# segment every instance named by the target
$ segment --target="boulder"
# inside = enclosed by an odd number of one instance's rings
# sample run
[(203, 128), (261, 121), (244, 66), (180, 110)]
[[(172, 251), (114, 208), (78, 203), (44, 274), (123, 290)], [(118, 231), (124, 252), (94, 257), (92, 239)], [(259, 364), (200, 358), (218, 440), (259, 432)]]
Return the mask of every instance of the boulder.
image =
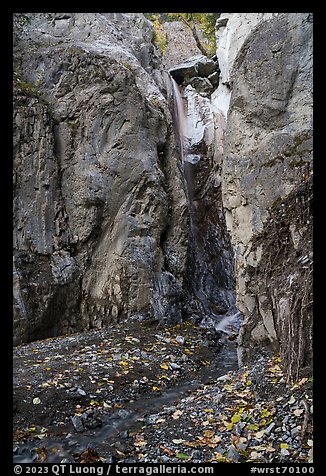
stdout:
[(179, 85), (183, 83), (188, 84), (191, 78), (196, 77), (200, 77), (205, 78), (218, 71), (218, 64), (212, 60), (203, 55), (197, 55), (190, 58), (185, 62), (181, 64), (175, 66), (169, 69), (171, 75)]
[(189, 83), (197, 92), (202, 93), (210, 94), (214, 89), (213, 85), (212, 84), (209, 80), (208, 78), (194, 77), (190, 79)]

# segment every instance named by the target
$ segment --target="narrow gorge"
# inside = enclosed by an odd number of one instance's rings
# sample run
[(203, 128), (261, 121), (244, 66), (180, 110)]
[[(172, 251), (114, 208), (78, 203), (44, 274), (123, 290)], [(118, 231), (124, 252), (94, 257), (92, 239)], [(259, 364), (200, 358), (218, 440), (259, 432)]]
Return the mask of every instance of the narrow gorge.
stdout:
[(163, 53), (159, 48), (157, 24), (141, 13), (33, 13), (14, 15), (14, 251), (13, 266), (14, 316), (14, 461), (39, 463), (182, 462), (287, 462), (312, 463), (312, 372), (313, 338), (312, 315), (312, 149), (312, 13), (218, 13), (215, 27), (216, 53), (210, 57), (203, 55), (186, 26), (177, 21), (163, 23), (166, 44)]

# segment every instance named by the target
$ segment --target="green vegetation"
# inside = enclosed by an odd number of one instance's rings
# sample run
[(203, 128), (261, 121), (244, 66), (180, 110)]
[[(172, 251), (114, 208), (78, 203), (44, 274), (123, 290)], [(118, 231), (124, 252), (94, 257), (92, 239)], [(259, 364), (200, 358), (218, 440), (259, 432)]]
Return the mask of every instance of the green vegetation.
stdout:
[(164, 55), (166, 50), (167, 44), (167, 36), (163, 29), (160, 19), (159, 14), (151, 14), (153, 15), (152, 19), (154, 27), (154, 44), (159, 48), (163, 55)]
[(31, 83), (26, 81), (20, 77), (19, 76), (17, 72), (14, 72), (14, 91), (15, 91), (19, 94), (20, 94), (28, 96), (41, 96), (42, 94), (37, 88), (38, 84), (35, 84), (35, 85)]
[[(155, 31), (155, 41), (158, 47), (164, 52), (166, 48), (166, 36), (162, 28), (162, 23), (169, 21), (181, 21), (191, 32), (199, 49), (205, 56), (210, 57), (214, 55), (216, 46), (215, 41), (215, 27), (216, 21), (219, 17), (221, 13), (145, 13), (145, 15), (149, 20), (153, 22)], [(204, 41), (202, 41), (199, 36), (199, 31), (204, 39)]]

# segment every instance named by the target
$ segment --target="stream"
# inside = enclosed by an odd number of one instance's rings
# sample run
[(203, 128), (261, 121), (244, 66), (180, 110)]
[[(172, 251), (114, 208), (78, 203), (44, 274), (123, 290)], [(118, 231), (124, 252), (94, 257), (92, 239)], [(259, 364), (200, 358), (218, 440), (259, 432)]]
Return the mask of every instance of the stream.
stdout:
[(14, 448), (13, 463), (29, 463), (36, 462), (37, 456), (35, 448), (41, 446), (46, 448), (48, 456), (47, 463), (58, 463), (65, 459), (71, 460), (71, 456), (78, 448), (78, 452), (83, 452), (90, 446), (96, 449), (101, 454), (110, 454), (110, 445), (119, 439), (121, 433), (126, 432), (139, 431), (143, 425), (144, 418), (161, 412), (163, 408), (175, 404), (190, 393), (202, 387), (213, 383), (228, 372), (238, 368), (236, 341), (227, 340), (225, 345), (218, 354), (215, 361), (199, 370), (195, 374), (167, 389), (157, 396), (144, 396), (141, 400), (126, 402), (124, 409), (118, 409), (108, 415), (101, 416), (102, 423), (101, 427), (87, 431), (87, 434), (75, 432), (66, 436), (46, 437), (40, 442), (29, 441)]

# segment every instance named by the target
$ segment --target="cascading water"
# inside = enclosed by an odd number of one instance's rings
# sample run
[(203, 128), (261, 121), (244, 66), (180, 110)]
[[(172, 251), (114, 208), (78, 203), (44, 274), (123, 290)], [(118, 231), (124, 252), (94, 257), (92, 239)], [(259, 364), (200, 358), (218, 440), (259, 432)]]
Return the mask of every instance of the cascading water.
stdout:
[[(187, 192), (189, 204), (190, 206), (194, 195), (193, 175), (191, 166), (192, 162), (191, 160), (188, 160), (188, 156), (185, 141), (185, 136), (187, 123), (186, 118), (183, 99), (180, 93), (179, 88), (175, 80), (171, 77), (175, 110), (175, 115), (178, 135), (181, 165), (183, 169), (183, 173), (187, 184)], [(190, 212), (190, 220), (192, 220), (192, 215)]]
[[(223, 331), (230, 334), (239, 329), (241, 321), (241, 314), (235, 306), (235, 298), (233, 268), (233, 255), (226, 229), (222, 201), (215, 195), (206, 200), (202, 188), (198, 194), (198, 181), (196, 177), (205, 165), (204, 152), (197, 152), (205, 149), (205, 145), (196, 138), (189, 137), (192, 132), (192, 128), (188, 123), (188, 118), (194, 122), (196, 115), (194, 103), (187, 104), (180, 92), (179, 87), (175, 80), (171, 77), (173, 97), (175, 124), (179, 149), (180, 163), (184, 177), (190, 220), (190, 254), (188, 279), (197, 309), (201, 308), (199, 320), (206, 327), (212, 327), (219, 331)], [(215, 216), (208, 208), (212, 209), (212, 203), (216, 208)], [(192, 91), (192, 97), (196, 97), (196, 92)], [(185, 106), (188, 106), (186, 115)], [(192, 309), (189, 313), (194, 314)], [(191, 144), (195, 142), (195, 147)]]

